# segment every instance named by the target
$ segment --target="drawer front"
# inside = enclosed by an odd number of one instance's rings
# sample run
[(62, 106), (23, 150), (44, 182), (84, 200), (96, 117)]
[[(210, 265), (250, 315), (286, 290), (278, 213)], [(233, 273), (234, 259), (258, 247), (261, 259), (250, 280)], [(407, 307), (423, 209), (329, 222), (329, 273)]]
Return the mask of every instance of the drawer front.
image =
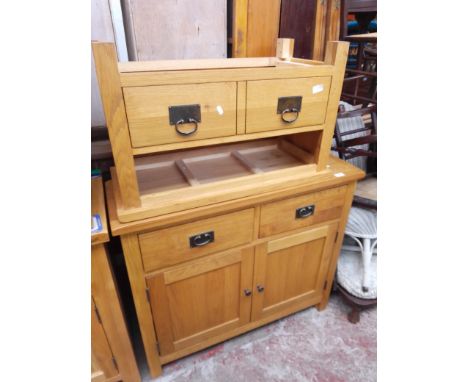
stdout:
[[(272, 80), (249, 81), (247, 84), (247, 101), (246, 132), (250, 133), (323, 124), (325, 119), (331, 80), (331, 77), (314, 77), (310, 78), (303, 78)], [(300, 110), (297, 114), (294, 112), (286, 112), (282, 117), (281, 110), (290, 109), (297, 105), (298, 98), (300, 98)], [(290, 123), (283, 121), (283, 118), (289, 121), (293, 120), (297, 115), (297, 119)], [(296, 100), (292, 99), (294, 96)]]
[(143, 263), (145, 271), (150, 271), (190, 260), (205, 255), (249, 243), (253, 238), (254, 216), (254, 208), (232, 213), (147, 233), (139, 234), (139, 239)]
[(260, 237), (265, 237), (280, 233), (309, 226), (326, 221), (340, 218), (342, 211), (346, 190), (346, 186), (340, 187), (313, 193), (263, 205), (261, 208), (260, 219)]
[[(133, 147), (139, 147), (180, 142), (236, 135), (236, 82), (231, 82), (220, 83), (135, 87), (123, 88), (131, 139)], [(186, 121), (193, 112), (193, 107), (199, 110), (200, 121), (196, 127), (196, 131), (192, 132), (195, 128), (195, 123), (183, 123), (177, 126), (170, 122), (169, 107), (192, 105), (192, 112), (185, 116)], [(183, 119), (184, 114), (175, 113), (177, 120)], [(176, 126), (182, 133), (190, 133), (186, 135), (177, 132)]]

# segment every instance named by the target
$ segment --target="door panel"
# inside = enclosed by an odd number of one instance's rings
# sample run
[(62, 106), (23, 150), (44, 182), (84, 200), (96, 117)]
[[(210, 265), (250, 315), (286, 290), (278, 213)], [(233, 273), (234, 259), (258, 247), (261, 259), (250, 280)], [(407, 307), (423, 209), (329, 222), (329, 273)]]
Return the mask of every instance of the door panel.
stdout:
[[(325, 240), (325, 238), (316, 240), (274, 252), (268, 254), (268, 271), (265, 276), (265, 284), (269, 286), (264, 298), (264, 307), (272, 307), (284, 301), (305, 293), (314, 289), (317, 284), (317, 280), (321, 257), (316, 255), (306, 255), (313, 254), (322, 253)], [(307, 272), (302, 271), (307, 269)]]
[(306, 304), (311, 305), (317, 304), (322, 299), (323, 286), (332, 250), (337, 229), (337, 223), (333, 223), (265, 243), (257, 246), (255, 257), (254, 288), (254, 295), (252, 311), (252, 320), (257, 320), (286, 309), (293, 309), (295, 305), (302, 307)]
[(92, 380), (97, 381), (117, 376), (119, 373), (113, 361), (113, 355), (111, 350), (103, 327), (98, 317), (94, 301), (92, 298), (91, 303), (91, 361), (92, 371), (91, 369)]
[(244, 289), (251, 289), (252, 283), (253, 259), (253, 248), (249, 248), (211, 256), (207, 259), (196, 260), (181, 266), (171, 268), (147, 279), (155, 324), (160, 345), (161, 355), (169, 354), (245, 324), (250, 321), (251, 296), (245, 296)]

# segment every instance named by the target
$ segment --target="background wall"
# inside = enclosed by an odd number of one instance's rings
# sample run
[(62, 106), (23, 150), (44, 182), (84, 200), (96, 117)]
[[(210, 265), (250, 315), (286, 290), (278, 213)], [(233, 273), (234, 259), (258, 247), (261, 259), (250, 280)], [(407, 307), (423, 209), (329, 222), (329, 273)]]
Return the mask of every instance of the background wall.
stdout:
[[(178, 59), (201, 58), (227, 58), (227, 0), (123, 0), (121, 5), (120, 0), (91, 0), (91, 20), (92, 24), (91, 33), (93, 40), (116, 42), (119, 61), (138, 60)], [(92, 89), (91, 96), (91, 126), (105, 126), (105, 121), (94, 66), (93, 58), (91, 64)]]
[[(123, 24), (121, 9), (119, 0), (91, 0), (91, 36), (92, 40), (108, 41), (116, 43), (118, 56), (120, 61), (128, 61), (128, 57)], [(105, 126), (105, 121), (96, 76), (93, 56), (91, 55), (91, 126)]]

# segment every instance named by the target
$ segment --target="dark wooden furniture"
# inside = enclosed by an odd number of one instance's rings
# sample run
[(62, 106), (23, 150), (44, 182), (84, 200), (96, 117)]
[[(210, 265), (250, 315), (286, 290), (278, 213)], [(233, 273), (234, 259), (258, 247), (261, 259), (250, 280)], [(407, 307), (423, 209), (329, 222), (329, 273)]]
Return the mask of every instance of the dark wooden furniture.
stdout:
[(336, 286), (338, 291), (341, 295), (346, 304), (351, 307), (351, 311), (347, 314), (348, 321), (354, 324), (358, 323), (360, 320), (360, 313), (363, 309), (372, 307), (377, 305), (377, 299), (363, 299), (355, 296), (351, 294), (339, 284), (337, 282)]
[[(367, 177), (372, 176), (376, 176), (377, 172), (377, 105), (374, 105), (356, 110), (346, 112), (341, 104), (337, 117), (334, 135), (336, 145), (331, 148), (338, 153), (340, 159), (347, 160), (358, 157), (367, 157)], [(345, 131), (341, 130), (337, 121), (355, 117), (361, 117), (364, 123), (363, 127)], [(353, 205), (366, 207), (377, 208), (376, 203), (370, 200), (372, 198), (362, 198), (358, 196), (354, 198)], [(362, 132), (362, 136), (349, 139), (345, 137)], [(366, 144), (370, 145), (368, 149), (364, 149), (357, 147)]]
[(351, 68), (350, 61), (348, 60), (341, 99), (354, 105), (361, 104), (364, 106), (377, 103), (377, 33), (368, 33), (368, 34), (348, 36), (344, 40), (357, 44), (357, 48), (350, 49), (350, 55), (353, 55), (352, 51), (356, 51), (356, 64)]
[(349, 13), (354, 13), (360, 29), (360, 33), (365, 33), (370, 22), (376, 17), (377, 13), (377, 0), (341, 0), (340, 35), (340, 40), (345, 38), (348, 34), (347, 28), (348, 26), (347, 21)]
[(281, 11), (279, 36), (286, 38), (294, 38), (295, 42), (294, 49), (294, 57), (305, 58), (312, 58), (314, 40), (314, 27), (317, 22), (316, 17), (317, 11), (316, 6), (317, 0), (290, 0), (281, 2)]
[[(347, 160), (360, 156), (365, 156), (369, 158), (377, 158), (377, 153), (374, 147), (371, 147), (367, 150), (354, 147), (366, 144), (372, 145), (377, 143), (377, 105), (372, 106), (352, 111), (344, 111), (344, 107), (340, 106), (340, 110), (337, 116), (337, 122), (335, 125), (335, 131), (334, 135), (336, 142), (336, 146), (331, 148), (339, 154), (340, 159)], [(355, 117), (359, 117), (363, 118), (367, 115), (371, 115), (366, 124), (364, 122), (364, 127), (346, 131), (342, 131), (339, 126), (338, 121), (341, 120)], [(344, 139), (344, 137), (357, 133), (363, 133), (361, 137), (349, 139)]]
[(340, 0), (285, 0), (281, 2), (279, 36), (285, 38), (291, 38), (295, 39), (294, 56), (302, 58), (312, 58), (316, 60), (323, 60), (325, 52), (325, 48), (328, 41), (332, 41), (339, 40), (340, 22)]
[(339, 30), (341, 0), (273, 0), (266, 1), (262, 0), (232, 0), (232, 4), (227, 9), (233, 9), (229, 12), (228, 25), (232, 17), (232, 49), (229, 48), (233, 57), (253, 57), (272, 56), (275, 51), (277, 37), (295, 39), (294, 57), (306, 59), (324, 60), (327, 42), (339, 40)]

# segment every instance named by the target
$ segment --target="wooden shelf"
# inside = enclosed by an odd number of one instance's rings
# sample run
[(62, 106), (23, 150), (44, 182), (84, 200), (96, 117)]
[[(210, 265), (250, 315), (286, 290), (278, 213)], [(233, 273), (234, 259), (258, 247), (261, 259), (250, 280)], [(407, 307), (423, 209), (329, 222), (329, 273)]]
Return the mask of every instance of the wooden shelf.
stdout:
[[(258, 141), (217, 146), (200, 149), (182, 150), (174, 153), (153, 155), (136, 159), (135, 166), (140, 191), (142, 196), (159, 192), (197, 186), (214, 182), (293, 167), (305, 164), (302, 160), (296, 157), (297, 153), (291, 154), (292, 150), (288, 151), (288, 146), (282, 143), (283, 139), (267, 139)], [(302, 150), (296, 147), (296, 150)]]
[[(142, 204), (141, 208), (122, 209), (119, 189), (114, 189), (120, 219), (123, 223), (153, 216), (158, 216), (190, 208), (195, 208), (244, 196), (252, 195), (263, 190), (270, 190), (300, 182), (316, 175), (316, 165), (314, 156), (288, 141), (288, 136), (252, 141), (156, 154), (135, 158), (135, 167)], [(114, 167), (111, 171), (113, 178), (117, 177)]]

